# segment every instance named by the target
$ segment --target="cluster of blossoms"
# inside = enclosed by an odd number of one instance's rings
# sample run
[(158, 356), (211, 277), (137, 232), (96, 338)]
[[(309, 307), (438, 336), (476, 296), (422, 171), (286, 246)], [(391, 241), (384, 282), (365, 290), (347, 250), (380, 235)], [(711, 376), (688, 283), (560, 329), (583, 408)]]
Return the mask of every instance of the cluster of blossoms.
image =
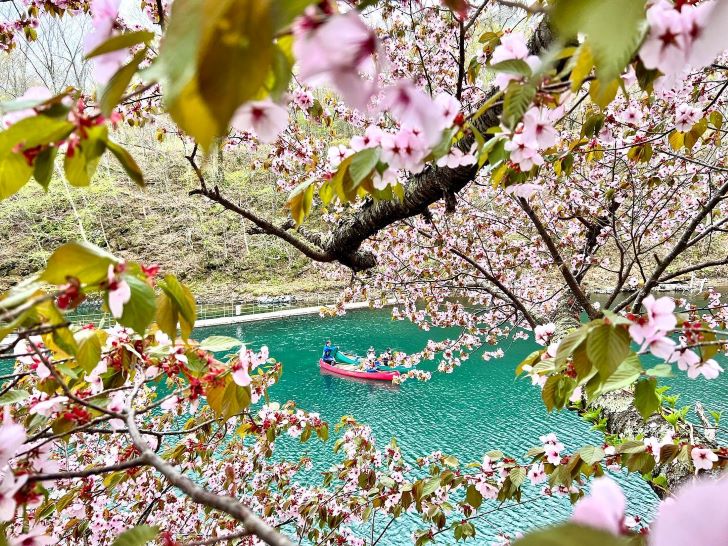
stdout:
[[(725, 519), (728, 496), (728, 483), (724, 480), (699, 480), (684, 487), (673, 497), (669, 497), (660, 504), (659, 511), (649, 530), (649, 546), (670, 546), (680, 544), (724, 544), (728, 539), (728, 531), (725, 525), (716, 523)], [(576, 503), (571, 520), (577, 523), (599, 529), (617, 536), (626, 535), (636, 520), (625, 515), (626, 499), (620, 487), (608, 477), (600, 477), (592, 482), (590, 494)]]
[(723, 2), (714, 1), (699, 2), (695, 6), (693, 2), (679, 1), (674, 3), (663, 0), (657, 0), (647, 11), (647, 20), (649, 27), (648, 35), (639, 52), (640, 57), (647, 68), (660, 70), (663, 74), (672, 75), (683, 73), (689, 66), (698, 67), (704, 66), (713, 60), (717, 54), (724, 50), (727, 44), (723, 26), (728, 12)]
[[(642, 351), (649, 350), (652, 354), (669, 362), (676, 362), (680, 370), (686, 371), (689, 378), (694, 379), (701, 375), (708, 379), (715, 379), (723, 370), (719, 364), (713, 359), (702, 360), (695, 352), (685, 347), (677, 347), (676, 342), (667, 336), (676, 328), (677, 318), (674, 313), (675, 307), (675, 301), (668, 297), (662, 297), (657, 299), (650, 295), (643, 300), (643, 305), (647, 313), (642, 316), (629, 315), (633, 322), (628, 329), (632, 339), (641, 346)], [(690, 335), (689, 322), (685, 330)]]

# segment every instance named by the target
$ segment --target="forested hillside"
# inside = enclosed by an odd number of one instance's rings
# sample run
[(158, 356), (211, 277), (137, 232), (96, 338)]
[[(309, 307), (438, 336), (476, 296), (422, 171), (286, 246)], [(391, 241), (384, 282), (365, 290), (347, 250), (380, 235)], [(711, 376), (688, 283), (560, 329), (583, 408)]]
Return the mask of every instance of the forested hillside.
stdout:
[[(199, 300), (212, 302), (254, 298), (259, 295), (298, 293), (333, 288), (341, 283), (323, 280), (318, 268), (289, 245), (277, 239), (248, 233), (251, 224), (202, 198), (187, 195), (195, 186), (194, 176), (181, 145), (173, 136), (167, 136), (160, 144), (156, 128), (121, 132), (140, 164), (150, 174), (147, 188), (140, 189), (127, 179), (116, 162), (104, 157), (93, 185), (87, 188), (71, 188), (59, 178), (53, 181), (47, 193), (38, 185), (29, 185), (12, 198), (0, 203), (0, 289), (6, 289), (24, 277), (42, 268), (53, 249), (70, 240), (86, 240), (132, 260), (159, 264), (164, 271), (172, 272), (192, 286)], [(204, 167), (230, 198), (273, 219), (284, 221), (286, 195), (276, 190), (275, 176), (243, 167), (248, 161), (238, 150), (223, 153), (224, 163), (219, 165), (217, 153)]]

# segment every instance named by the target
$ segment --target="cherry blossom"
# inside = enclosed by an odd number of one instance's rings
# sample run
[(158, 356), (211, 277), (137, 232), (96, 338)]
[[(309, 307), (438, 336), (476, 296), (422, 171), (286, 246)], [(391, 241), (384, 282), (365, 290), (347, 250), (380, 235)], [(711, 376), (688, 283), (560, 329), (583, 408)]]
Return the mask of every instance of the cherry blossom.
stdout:
[(535, 339), (538, 344), (546, 346), (555, 332), (556, 326), (553, 322), (542, 325), (537, 325), (534, 331)]
[(6, 467), (4, 475), (0, 484), (0, 521), (6, 522), (12, 520), (15, 514), (17, 504), (14, 497), (18, 491), (25, 483), (28, 477), (27, 475), (21, 475), (16, 479), (14, 475), (10, 469)]
[(523, 140), (526, 146), (535, 149), (542, 149), (554, 146), (558, 141), (558, 134), (553, 125), (554, 119), (554, 112), (547, 109), (532, 107), (524, 114), (523, 121)]
[(237, 385), (245, 387), (251, 384), (252, 380), (249, 374), (250, 364), (251, 363), (249, 353), (245, 345), (240, 348), (238, 361), (233, 366), (232, 376), (234, 381)]
[(409, 81), (403, 80), (386, 89), (382, 105), (407, 129), (419, 130), (423, 135), (427, 146), (433, 146), (439, 142), (442, 137), (443, 130), (448, 126), (439, 106), (434, 102), (432, 98)]
[(626, 502), (621, 489), (613, 480), (606, 476), (595, 479), (592, 483), (590, 494), (577, 502), (574, 508), (571, 520), (577, 523), (604, 530), (616, 535), (620, 534), (624, 525)]
[(5, 405), (3, 422), (0, 426), (0, 468), (4, 468), (12, 457), (14, 457), (19, 448), (24, 444), (27, 438), (25, 428), (21, 425), (13, 421), (9, 407)]
[(678, 546), (687, 544), (704, 545), (728, 544), (728, 481), (723, 480), (700, 480), (690, 483), (678, 491), (676, 495), (662, 502), (655, 520), (650, 530), (649, 546)]
[(693, 365), (688, 368), (687, 374), (690, 379), (695, 379), (701, 375), (706, 379), (710, 380), (718, 377), (720, 373), (724, 371), (722, 367), (713, 359), (709, 359), (703, 362), (699, 362)]
[(677, 130), (685, 132), (690, 130), (694, 124), (700, 120), (702, 116), (701, 110), (683, 102), (677, 107), (675, 115), (675, 125)]
[(360, 151), (364, 149), (378, 147), (381, 143), (384, 132), (376, 125), (369, 125), (365, 131), (364, 135), (357, 135), (353, 137), (350, 142), (351, 149), (355, 151)]
[(109, 265), (107, 278), (108, 280), (108, 301), (109, 309), (114, 318), (122, 318), (124, 305), (130, 301), (131, 297), (131, 289), (128, 283), (117, 275), (115, 265)]
[(505, 143), (504, 147), (507, 151), (511, 152), (510, 157), (511, 161), (519, 166), (522, 171), (528, 171), (534, 166), (543, 165), (544, 161), (543, 157), (539, 154), (538, 150), (530, 147), (524, 138), (523, 133), (517, 133), (513, 138)]
[[(115, 20), (119, 13), (120, 0), (92, 0), (91, 7), (93, 31), (87, 35), (84, 42), (86, 54), (90, 52), (111, 37)], [(122, 49), (97, 56), (93, 58), (94, 76), (98, 84), (105, 85), (120, 67), (128, 53)]]
[[(28, 88), (24, 94), (18, 98), (18, 101), (30, 101), (34, 102), (39, 101), (43, 101), (51, 98), (52, 94), (46, 87), (40, 86), (34, 86)], [(5, 114), (2, 118), (2, 126), (7, 127), (25, 118), (35, 115), (36, 111), (32, 108), (26, 108)]]
[[(540, 64), (540, 59), (536, 56), (530, 54), (525, 40), (522, 34), (514, 32), (503, 36), (499, 45), (494, 49), (492, 57), (492, 63), (496, 64), (503, 61), (514, 59), (524, 60), (530, 66), (532, 70), (536, 70)], [(495, 77), (495, 84), (503, 91), (511, 81), (519, 80), (520, 76), (503, 72), (498, 72)]]
[(694, 447), (691, 451), (691, 458), (696, 469), (697, 470), (711, 470), (714, 462), (718, 460), (718, 457), (712, 450), (698, 447)]
[(536, 484), (541, 483), (547, 479), (547, 475), (545, 472), (543, 463), (533, 463), (529, 468), (527, 475), (532, 484)]
[(235, 112), (231, 124), (236, 130), (251, 132), (255, 133), (260, 141), (266, 143), (270, 143), (275, 142), (278, 137), (288, 126), (288, 111), (283, 107), (271, 101), (253, 101), (244, 104)]
[(35, 403), (30, 409), (30, 414), (38, 414), (47, 417), (49, 417), (59, 411), (68, 400), (68, 397), (64, 396), (59, 396), (51, 398)]
[(647, 9), (647, 19), (649, 27), (649, 33), (639, 52), (640, 57), (647, 68), (657, 69), (666, 74), (671, 74), (682, 70), (687, 60), (689, 43), (685, 32), (685, 25), (684, 20), (679, 11), (673, 8), (673, 6), (664, 0), (660, 0)]
[(514, 195), (517, 197), (522, 198), (527, 200), (529, 199), (538, 192), (542, 190), (543, 188), (537, 184), (527, 183), (521, 184), (514, 184), (510, 185), (505, 188), (505, 192), (508, 194)]
[(462, 166), (472, 165), (476, 163), (477, 160), (471, 151), (466, 154), (457, 147), (453, 147), (446, 155), (437, 160), (437, 165), (440, 167), (456, 168)]
[(55, 537), (47, 536), (45, 531), (39, 527), (35, 527), (25, 534), (22, 534), (15, 538), (9, 538), (9, 546), (49, 546), (53, 544), (57, 544), (58, 541)]
[(328, 158), (329, 164), (334, 168), (338, 167), (341, 162), (348, 157), (353, 154), (353, 150), (345, 145), (344, 144), (340, 144), (329, 148), (327, 156)]
[[(299, 76), (302, 82), (314, 85), (330, 84), (340, 93), (346, 102), (359, 109), (365, 109), (371, 98), (376, 93), (376, 79), (379, 69), (375, 58), (379, 48), (378, 40), (373, 30), (363, 22), (354, 9), (345, 14), (331, 16), (321, 24), (309, 12), (297, 21), (294, 27), (295, 40), (293, 50), (299, 66)], [(361, 77), (362, 72), (369, 76), (369, 81)]]

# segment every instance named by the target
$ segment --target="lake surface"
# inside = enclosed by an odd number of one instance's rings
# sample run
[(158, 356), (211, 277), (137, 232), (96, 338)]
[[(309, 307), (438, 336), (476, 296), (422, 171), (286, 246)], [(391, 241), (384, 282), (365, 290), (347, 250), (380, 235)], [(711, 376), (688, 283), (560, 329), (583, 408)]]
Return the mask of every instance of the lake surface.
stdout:
[[(480, 461), (487, 450), (498, 449), (521, 458), (530, 447), (540, 445), (539, 436), (554, 431), (570, 451), (589, 443), (600, 446), (603, 437), (572, 412), (546, 413), (538, 390), (527, 380), (514, 380), (515, 366), (537, 346), (529, 341), (508, 342), (502, 346), (506, 354), (505, 358), (488, 361), (481, 359), (482, 350), (477, 351), (452, 374), (435, 373), (429, 382), (408, 381), (400, 386), (370, 381), (365, 382), (329, 375), (319, 370), (318, 361), (323, 343), (328, 339), (346, 351), (363, 354), (371, 344), (381, 352), (387, 347), (408, 352), (420, 351), (428, 339), (440, 340), (456, 334), (442, 329), (425, 332), (406, 321), (392, 321), (389, 310), (360, 310), (340, 317), (322, 318), (313, 315), (196, 330), (195, 337), (202, 338), (212, 335), (227, 335), (243, 340), (254, 348), (267, 343), (273, 356), (284, 364), (282, 380), (270, 389), (271, 399), (281, 402), (293, 400), (304, 410), (320, 413), (332, 425), (343, 415), (350, 415), (372, 427), (380, 449), (395, 436), (406, 459), (410, 461), (436, 450), (453, 455), (465, 462)], [(500, 530), (510, 533), (564, 519), (570, 514), (570, 504), (564, 498), (552, 498), (494, 513), (479, 525), (479, 540)], [(679, 371), (680, 377), (662, 381), (676, 385), (674, 391), (682, 393), (680, 403), (690, 403), (697, 399), (719, 400), (721, 406), (728, 406), (728, 382), (725, 374), (716, 381), (690, 381)], [(309, 454), (316, 463), (311, 476), (304, 479), (313, 479), (337, 459), (330, 449), (336, 436), (333, 432), (326, 444), (313, 440), (305, 445), (289, 438), (283, 440), (276, 456)], [(630, 513), (649, 518), (657, 503), (657, 498), (639, 476), (619, 475), (619, 479), (628, 494)], [(391, 530), (380, 544), (407, 544), (413, 528), (411, 523), (404, 522), (397, 529)], [(436, 364), (428, 361), (421, 368), (434, 372)], [(452, 536), (441, 535), (440, 543), (454, 543)], [(524, 499), (538, 495), (536, 488), (524, 494)], [(709, 409), (723, 410), (727, 408), (708, 404)]]

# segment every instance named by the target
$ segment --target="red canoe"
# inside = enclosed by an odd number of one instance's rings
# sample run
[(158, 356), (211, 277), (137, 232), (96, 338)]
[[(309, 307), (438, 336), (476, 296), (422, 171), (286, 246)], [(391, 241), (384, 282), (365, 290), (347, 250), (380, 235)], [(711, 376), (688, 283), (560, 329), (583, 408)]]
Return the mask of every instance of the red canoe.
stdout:
[(340, 365), (332, 365), (320, 360), (319, 364), (321, 368), (332, 373), (339, 375), (364, 379), (387, 381), (392, 381), (393, 378), (400, 375), (398, 371), (390, 372), (371, 372), (361, 371), (357, 366), (338, 364)]

